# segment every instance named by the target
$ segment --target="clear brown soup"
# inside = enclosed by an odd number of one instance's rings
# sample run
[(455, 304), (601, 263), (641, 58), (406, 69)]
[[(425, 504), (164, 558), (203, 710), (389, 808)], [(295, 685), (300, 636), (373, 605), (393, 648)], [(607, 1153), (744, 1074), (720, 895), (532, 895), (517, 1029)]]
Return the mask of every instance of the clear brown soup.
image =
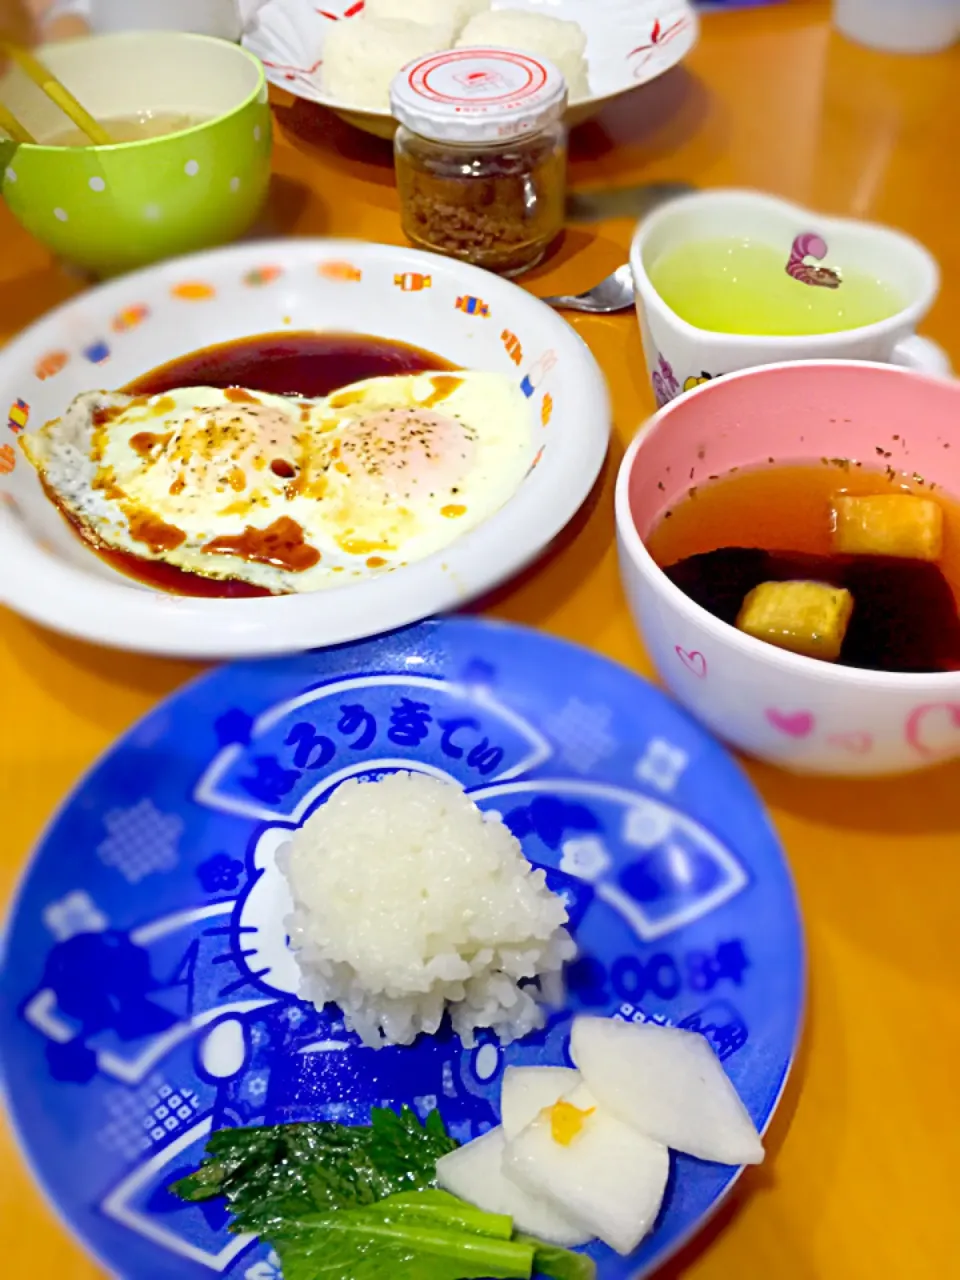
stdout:
[[(456, 367), (435, 353), (395, 341), (362, 334), (294, 331), (260, 335), (195, 351), (141, 375), (121, 390), (138, 395), (152, 395), (188, 386), (239, 387), (260, 392), (318, 398), (363, 379), (379, 376), (450, 370)], [(116, 570), (154, 588), (175, 594), (211, 598), (237, 598), (270, 595), (265, 589), (240, 581), (206, 578), (154, 560), (96, 545), (97, 554)]]
[[(720, 619), (734, 626), (743, 598), (760, 582), (812, 579), (848, 589), (854, 597), (854, 610), (838, 663), (877, 671), (936, 672), (960, 670), (960, 504), (921, 477), (870, 469), (842, 459), (826, 459), (817, 464), (776, 464), (735, 471), (697, 487), (663, 516), (644, 541), (653, 559), (685, 594)], [(833, 497), (839, 493), (859, 495), (910, 492), (936, 499), (944, 512), (944, 548), (938, 563), (873, 556), (843, 556), (832, 552), (830, 511)]]
[[(181, 132), (206, 122), (205, 117), (193, 117), (177, 112), (147, 112), (137, 115), (101, 119), (100, 122), (115, 144), (138, 142)], [(88, 147), (92, 145), (89, 136), (76, 126), (70, 126), (44, 139), (42, 145), (52, 147)]]

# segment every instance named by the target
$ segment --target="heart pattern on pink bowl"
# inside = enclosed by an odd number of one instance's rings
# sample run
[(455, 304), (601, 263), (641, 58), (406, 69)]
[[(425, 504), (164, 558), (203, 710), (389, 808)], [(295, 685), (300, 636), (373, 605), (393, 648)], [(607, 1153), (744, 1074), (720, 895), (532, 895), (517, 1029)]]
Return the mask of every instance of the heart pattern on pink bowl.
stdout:
[(675, 645), (675, 651), (685, 668), (698, 678), (703, 679), (707, 676), (707, 663), (703, 654), (698, 651), (688, 651), (679, 645)]
[(960, 703), (935, 703), (920, 706), (911, 713), (906, 723), (906, 738), (911, 747), (928, 760), (946, 759), (960, 753)]
[(774, 708), (768, 708), (765, 713), (766, 718), (770, 725), (779, 732), (787, 736), (798, 739), (807, 737), (813, 732), (815, 721), (813, 714), (808, 711), (802, 711), (787, 713)]

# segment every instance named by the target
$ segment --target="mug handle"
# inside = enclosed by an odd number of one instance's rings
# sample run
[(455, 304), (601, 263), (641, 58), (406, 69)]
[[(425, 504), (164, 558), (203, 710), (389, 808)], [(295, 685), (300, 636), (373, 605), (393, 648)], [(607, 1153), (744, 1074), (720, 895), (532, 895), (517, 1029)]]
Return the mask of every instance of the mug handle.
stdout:
[(952, 366), (946, 351), (937, 343), (931, 339), (915, 334), (909, 334), (897, 342), (890, 357), (892, 364), (928, 373), (933, 376), (948, 378), (952, 377)]

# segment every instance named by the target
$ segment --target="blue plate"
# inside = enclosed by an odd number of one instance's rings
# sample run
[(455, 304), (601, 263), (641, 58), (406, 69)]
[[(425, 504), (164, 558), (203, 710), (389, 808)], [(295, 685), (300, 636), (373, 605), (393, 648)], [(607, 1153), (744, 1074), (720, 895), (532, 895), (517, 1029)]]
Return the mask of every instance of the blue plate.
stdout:
[[(453, 1134), (464, 1141), (495, 1122), (504, 1065), (566, 1062), (570, 1019), (579, 1010), (673, 1023), (708, 1036), (759, 1128), (766, 1126), (781, 1093), (796, 1045), (803, 998), (803, 943), (794, 890), (778, 841), (752, 788), (726, 752), (653, 687), (620, 666), (543, 634), (480, 619), (432, 621), (374, 640), (292, 658), (220, 668), (169, 699), (122, 739), (70, 796), (37, 851), (12, 912), (0, 996), (0, 1059), (14, 1121), (32, 1164), (64, 1218), (111, 1271), (130, 1280), (279, 1280), (279, 1266), (265, 1245), (229, 1234), (223, 1204), (184, 1205), (167, 1188), (200, 1161), (209, 1132), (223, 1126), (325, 1118), (367, 1123), (371, 1105), (410, 1104), (422, 1114), (437, 1106)], [(322, 1014), (296, 1000), (297, 971), (284, 942), (284, 893), (274, 856), (291, 831), (346, 777), (414, 767), (464, 784), (482, 809), (497, 809), (566, 900), (581, 955), (568, 969), (568, 1008), (537, 1035), (503, 1050), (489, 1037), (468, 1051), (451, 1035), (423, 1038), (410, 1048), (365, 1049), (331, 1009)], [(602, 1280), (642, 1277), (689, 1237), (729, 1188), (738, 1171), (679, 1156), (656, 1230), (629, 1260), (592, 1245)]]

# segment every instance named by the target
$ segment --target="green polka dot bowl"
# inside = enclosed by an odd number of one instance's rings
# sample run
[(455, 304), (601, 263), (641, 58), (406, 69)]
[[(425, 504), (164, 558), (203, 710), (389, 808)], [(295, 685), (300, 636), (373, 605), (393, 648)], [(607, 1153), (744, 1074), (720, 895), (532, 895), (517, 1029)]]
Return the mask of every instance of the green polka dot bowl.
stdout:
[(178, 131), (107, 146), (84, 145), (73, 123), (14, 65), (0, 81), (0, 98), (38, 142), (19, 146), (0, 137), (0, 180), (5, 200), (20, 223), (59, 257), (98, 276), (112, 276), (162, 259), (226, 243), (242, 235), (255, 220), (266, 196), (270, 177), (271, 119), (264, 68), (254, 55), (225, 41), (177, 32), (142, 32), (98, 37), (46, 45), (38, 56), (99, 122), (115, 137), (129, 135), (132, 121), (150, 120)]

